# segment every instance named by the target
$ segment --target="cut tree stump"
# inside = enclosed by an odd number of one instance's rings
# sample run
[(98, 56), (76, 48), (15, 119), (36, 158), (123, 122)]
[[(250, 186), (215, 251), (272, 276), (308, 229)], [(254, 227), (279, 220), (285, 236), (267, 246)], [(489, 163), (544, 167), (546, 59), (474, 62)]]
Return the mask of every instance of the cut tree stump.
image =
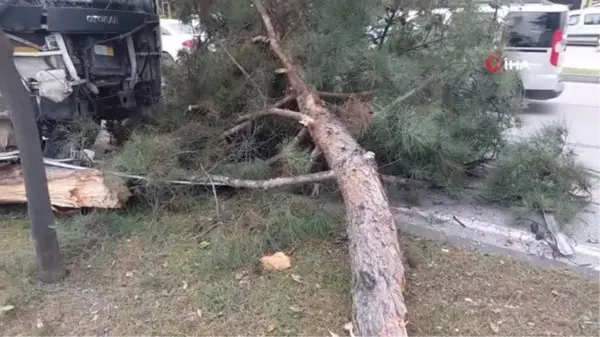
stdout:
[[(122, 208), (131, 195), (124, 183), (116, 183), (107, 184), (103, 173), (99, 170), (91, 169), (76, 170), (58, 167), (46, 166), (46, 172), (51, 203), (54, 207), (75, 208), (90, 208), (113, 209)], [(27, 203), (23, 174), (21, 164), (0, 164), (0, 204), (10, 204)]]

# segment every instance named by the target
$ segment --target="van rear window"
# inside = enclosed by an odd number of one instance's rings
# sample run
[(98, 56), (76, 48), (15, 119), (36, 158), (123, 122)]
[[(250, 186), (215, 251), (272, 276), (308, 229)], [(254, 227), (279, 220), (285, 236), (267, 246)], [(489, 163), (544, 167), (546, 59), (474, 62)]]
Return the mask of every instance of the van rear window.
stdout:
[(538, 48), (551, 48), (552, 41), (555, 31), (565, 28), (567, 16), (567, 12), (510, 12), (507, 16), (506, 20), (508, 25), (508, 47), (520, 47), (525, 48), (529, 47)]

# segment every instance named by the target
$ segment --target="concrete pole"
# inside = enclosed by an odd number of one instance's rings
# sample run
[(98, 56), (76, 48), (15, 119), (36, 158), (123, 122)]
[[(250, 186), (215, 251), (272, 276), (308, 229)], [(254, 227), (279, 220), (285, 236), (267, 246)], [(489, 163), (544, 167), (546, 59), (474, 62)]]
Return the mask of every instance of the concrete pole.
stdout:
[(24, 176), (31, 232), (35, 250), (39, 277), (44, 282), (50, 283), (59, 281), (63, 278), (65, 271), (56, 232), (53, 224), (54, 220), (50, 200), (40, 140), (30, 97), (21, 80), (13, 59), (13, 48), (4, 32), (0, 29), (0, 92), (0, 98), (6, 102), (9, 109), (14, 130)]

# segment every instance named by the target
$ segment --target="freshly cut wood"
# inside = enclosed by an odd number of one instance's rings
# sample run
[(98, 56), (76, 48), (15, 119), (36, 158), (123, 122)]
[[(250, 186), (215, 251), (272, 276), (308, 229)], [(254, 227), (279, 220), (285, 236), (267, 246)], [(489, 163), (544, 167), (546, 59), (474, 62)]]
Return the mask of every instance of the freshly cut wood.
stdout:
[[(111, 209), (122, 208), (131, 194), (125, 185), (116, 183), (107, 184), (103, 173), (99, 170), (91, 169), (76, 170), (58, 167), (46, 166), (46, 172), (51, 203), (54, 207), (75, 208), (94, 208)], [(0, 204), (14, 204), (27, 202), (21, 164), (0, 164)]]
[(252, 0), (259, 13), (268, 34), (268, 41), (271, 50), (282, 63), (291, 88), (296, 95), (296, 99), (301, 113), (309, 117), (301, 120), (327, 161), (335, 176), (345, 203), (347, 228), (349, 243), (350, 265), (352, 273), (353, 325), (360, 336), (406, 336), (405, 318), (406, 308), (402, 292), (404, 283), (404, 268), (402, 264), (401, 253), (397, 237), (397, 228), (382, 183), (379, 178), (373, 153), (364, 151), (345, 126), (326, 108), (317, 91), (306, 82), (303, 70), (294, 55), (288, 55), (282, 48), (279, 35), (272, 23), (269, 15), (260, 0)]

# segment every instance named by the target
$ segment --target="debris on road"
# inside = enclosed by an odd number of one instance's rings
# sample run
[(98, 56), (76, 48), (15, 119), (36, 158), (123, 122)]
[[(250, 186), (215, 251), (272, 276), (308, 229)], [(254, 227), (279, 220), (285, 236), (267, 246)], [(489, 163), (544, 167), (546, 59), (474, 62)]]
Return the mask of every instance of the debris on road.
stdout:
[(550, 213), (543, 211), (542, 212), (546, 226), (546, 227), (553, 237), (558, 251), (563, 256), (568, 257), (574, 255), (574, 250), (571, 244), (567, 240), (567, 238), (563, 232), (561, 232), (559, 228), (553, 215)]

